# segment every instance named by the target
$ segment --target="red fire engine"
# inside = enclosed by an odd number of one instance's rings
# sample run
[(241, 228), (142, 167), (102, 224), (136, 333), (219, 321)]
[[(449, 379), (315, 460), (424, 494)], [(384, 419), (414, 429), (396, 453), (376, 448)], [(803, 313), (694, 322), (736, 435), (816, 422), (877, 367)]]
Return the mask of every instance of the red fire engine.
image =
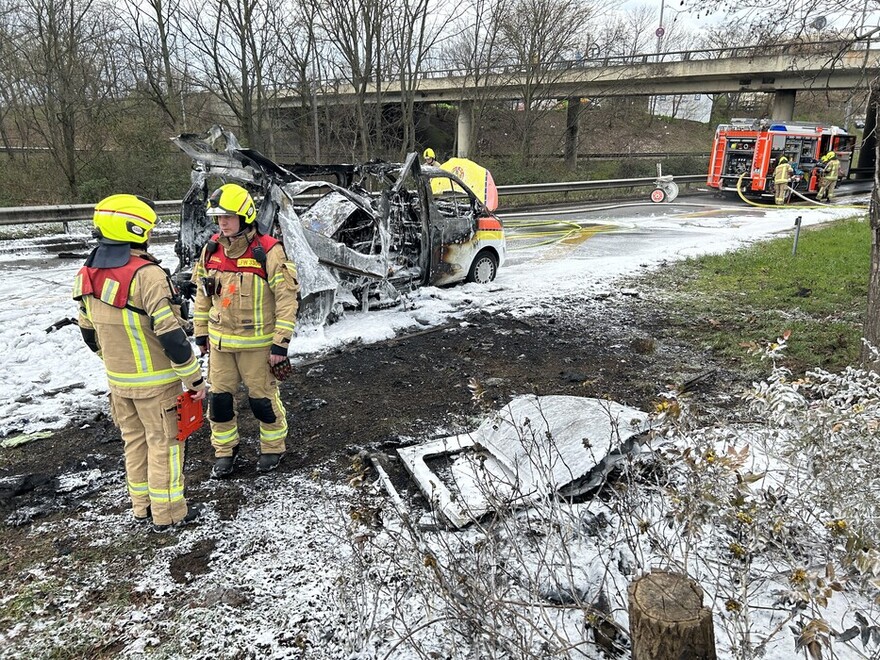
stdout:
[(849, 171), (856, 138), (839, 127), (807, 123), (761, 121), (748, 119), (735, 119), (729, 124), (722, 124), (717, 127), (709, 164), (708, 185), (720, 191), (737, 191), (738, 181), (742, 175), (741, 189), (744, 194), (756, 196), (773, 194), (773, 173), (780, 157), (785, 155), (803, 183), (794, 187), (804, 192), (816, 192), (819, 186), (815, 170), (821, 157), (829, 151), (834, 151), (840, 164), (840, 177), (845, 178)]

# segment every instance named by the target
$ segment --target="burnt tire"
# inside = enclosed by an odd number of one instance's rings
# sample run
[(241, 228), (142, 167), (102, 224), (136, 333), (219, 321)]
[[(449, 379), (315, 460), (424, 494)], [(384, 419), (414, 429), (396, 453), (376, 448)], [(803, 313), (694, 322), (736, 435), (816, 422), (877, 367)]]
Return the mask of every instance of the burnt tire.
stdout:
[(498, 262), (497, 258), (491, 250), (483, 250), (477, 254), (472, 263), (467, 276), (467, 282), (475, 282), (481, 284), (488, 284), (494, 280), (497, 274)]

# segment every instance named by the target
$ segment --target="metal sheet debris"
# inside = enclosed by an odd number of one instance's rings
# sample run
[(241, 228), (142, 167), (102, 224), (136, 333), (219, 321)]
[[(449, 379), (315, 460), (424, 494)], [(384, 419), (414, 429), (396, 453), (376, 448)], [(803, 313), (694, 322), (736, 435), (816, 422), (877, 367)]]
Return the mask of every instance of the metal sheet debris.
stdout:
[(621, 457), (638, 448), (636, 438), (651, 428), (647, 413), (608, 400), (558, 395), (541, 397), (529, 395), (516, 398), (488, 418), (472, 433), (453, 436), (399, 449), (398, 453), (404, 465), (437, 512), (457, 527), (462, 527), (499, 507), (522, 506), (557, 493), (567, 497), (582, 494), (597, 486)]

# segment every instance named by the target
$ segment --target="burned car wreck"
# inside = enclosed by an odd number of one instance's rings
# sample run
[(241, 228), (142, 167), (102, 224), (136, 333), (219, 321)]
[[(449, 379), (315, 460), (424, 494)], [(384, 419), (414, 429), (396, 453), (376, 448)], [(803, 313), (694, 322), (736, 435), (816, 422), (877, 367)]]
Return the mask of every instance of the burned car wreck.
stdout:
[(172, 139), (193, 161), (192, 184), (183, 201), (177, 246), (179, 278), (184, 279), (217, 226), (206, 215), (207, 196), (219, 185), (232, 181), (248, 189), (258, 206), (257, 223), (261, 232), (282, 239), (288, 256), (297, 264), (301, 289), (300, 323), (318, 326), (338, 318), (345, 309), (366, 309), (390, 306), (400, 301), (401, 295), (423, 285), (445, 285), (463, 281), (490, 283), (505, 260), (505, 242), (502, 224), (459, 176), (437, 167), (421, 167), (416, 153), (409, 153), (404, 163), (371, 162), (359, 165), (285, 165), (276, 163), (255, 150), (241, 148), (233, 135), (216, 125), (204, 135), (184, 134)]

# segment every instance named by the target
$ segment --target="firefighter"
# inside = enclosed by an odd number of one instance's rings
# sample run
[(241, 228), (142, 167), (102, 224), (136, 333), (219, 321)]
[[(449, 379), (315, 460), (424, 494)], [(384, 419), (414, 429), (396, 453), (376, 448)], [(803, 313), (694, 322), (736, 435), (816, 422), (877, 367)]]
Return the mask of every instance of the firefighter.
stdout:
[(833, 198), (834, 190), (837, 184), (839, 173), (839, 162), (834, 151), (829, 151), (821, 160), (823, 164), (821, 172), (820, 186), (817, 195), (817, 200), (821, 201), (830, 202)]
[(423, 153), (423, 157), (425, 162), (425, 165), (430, 166), (438, 166), (435, 156), (435, 151), (431, 148), (426, 148)]
[(202, 251), (192, 276), (197, 289), (194, 311), (194, 333), (196, 342), (203, 354), (210, 353), (208, 378), (211, 388), (209, 415), (216, 460), (212, 470), (214, 478), (225, 478), (233, 473), (239, 448), (239, 435), (234, 397), (242, 381), (247, 388), (250, 407), (260, 426), (260, 455), (257, 462), (258, 472), (267, 472), (277, 468), (284, 453), (288, 426), (273, 368), (288, 366), (288, 349), (295, 323), (299, 285), (295, 266), (287, 258), (280, 241), (259, 233), (256, 224), (256, 208), (251, 195), (240, 185), (228, 183), (214, 191), (208, 201), (207, 214), (217, 222), (219, 229)]
[(791, 179), (793, 172), (792, 168), (785, 156), (781, 156), (774, 171), (775, 205), (783, 205), (787, 202), (788, 185)]
[(200, 401), (206, 397), (206, 386), (200, 367), (185, 332), (177, 295), (167, 274), (156, 259), (147, 252), (149, 236), (158, 219), (151, 201), (132, 195), (118, 193), (96, 204), (93, 220), (98, 244), (75, 277), (73, 297), (80, 305), (79, 324), (84, 341), (103, 361), (109, 382), (111, 414), (123, 438), (127, 486), (135, 520), (152, 523), (153, 532), (167, 532), (176, 524), (192, 522), (200, 515), (198, 506), (188, 507), (184, 496), (183, 457), (184, 445), (177, 440), (177, 398), (182, 392), (181, 383)]

